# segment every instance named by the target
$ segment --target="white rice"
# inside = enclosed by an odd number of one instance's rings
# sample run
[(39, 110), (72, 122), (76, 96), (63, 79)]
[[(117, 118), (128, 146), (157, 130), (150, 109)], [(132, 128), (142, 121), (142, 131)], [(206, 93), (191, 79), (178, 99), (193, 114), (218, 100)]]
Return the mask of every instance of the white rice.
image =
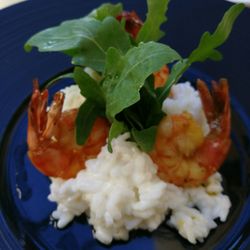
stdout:
[(191, 86), (190, 82), (184, 82), (186, 83), (181, 83), (173, 86), (171, 89), (171, 98), (166, 98), (166, 99), (163, 103), (162, 109), (165, 113), (170, 115), (175, 114), (180, 114), (185, 111), (191, 113), (194, 118), (201, 126), (205, 135), (209, 134), (209, 126), (208, 126), (204, 112), (202, 108), (202, 104), (199, 95), (198, 91), (197, 91)]
[(102, 148), (101, 152), (96, 159), (86, 161), (86, 169), (79, 172), (76, 178), (65, 181), (56, 179), (52, 179), (51, 192), (49, 199), (52, 201), (56, 201), (59, 205), (53, 216), (58, 220), (58, 227), (64, 227), (76, 215), (86, 212), (89, 218), (89, 223), (94, 226), (94, 236), (103, 243), (108, 244), (114, 239), (128, 240), (128, 236), (129, 230), (140, 228), (151, 230), (155, 230), (164, 219), (167, 208), (166, 183), (160, 180), (156, 174), (156, 167), (147, 154), (139, 150), (135, 143), (126, 141), (129, 137), (129, 132), (113, 141), (112, 145), (113, 149), (113, 154), (109, 153), (106, 146)]
[(67, 110), (79, 108), (81, 104), (85, 101), (85, 98), (81, 95), (80, 90), (78, 86), (79, 85), (72, 85), (70, 86), (65, 88), (61, 90), (65, 95), (65, 97), (63, 105), (62, 111), (66, 111)]
[[(211, 229), (215, 228), (217, 225), (214, 220), (217, 218), (224, 222), (226, 220), (231, 204), (228, 196), (222, 194), (223, 188), (221, 184), (222, 179), (221, 175), (217, 172), (208, 179), (206, 183), (202, 186), (194, 188), (182, 188), (184, 195), (181, 199), (184, 201), (183, 197), (185, 197), (186, 201), (176, 207), (172, 210), (172, 214), (167, 224), (177, 229), (180, 234), (189, 241), (196, 245), (197, 241), (202, 242), (207, 237)], [(175, 187), (180, 190), (180, 187)]]
[[(217, 226), (214, 220), (218, 218), (222, 221), (226, 220), (231, 205), (228, 196), (222, 194), (223, 188), (221, 184), (222, 180), (221, 175), (217, 173), (210, 177), (204, 185), (196, 188), (181, 188), (169, 183), (163, 182), (156, 174), (157, 167), (146, 153), (140, 151), (135, 143), (126, 140), (131, 136), (127, 132), (112, 141), (113, 153), (109, 153), (105, 145), (97, 157), (98, 158), (86, 161), (86, 168), (78, 173), (76, 177), (68, 180), (63, 180), (59, 178), (51, 178), (50, 194), (48, 198), (58, 204), (57, 208), (52, 215), (57, 221), (57, 226), (62, 229), (75, 217), (83, 213), (87, 214), (89, 223), (94, 226), (93, 235), (104, 244), (108, 244), (114, 240), (127, 240), (129, 236), (129, 231), (135, 229), (146, 229), (152, 232), (163, 222), (167, 214), (171, 211), (171, 217), (166, 223), (170, 226), (176, 228), (180, 235), (194, 244), (198, 241), (202, 242), (208, 235), (211, 229)], [(178, 112), (186, 111), (197, 114), (197, 120), (202, 123), (205, 131), (207, 126), (204, 114), (202, 114), (200, 101), (197, 92), (193, 90), (189, 83), (174, 87), (172, 100), (165, 100), (163, 109), (169, 113), (172, 108)], [(63, 90), (66, 94), (66, 102), (64, 110), (77, 106), (74, 100), (78, 99), (81, 104), (84, 100), (79, 97), (79, 89), (75, 86)], [(183, 101), (186, 87), (188, 95), (189, 101)], [(74, 91), (78, 97), (74, 98)], [(178, 94), (179, 89), (182, 94)]]

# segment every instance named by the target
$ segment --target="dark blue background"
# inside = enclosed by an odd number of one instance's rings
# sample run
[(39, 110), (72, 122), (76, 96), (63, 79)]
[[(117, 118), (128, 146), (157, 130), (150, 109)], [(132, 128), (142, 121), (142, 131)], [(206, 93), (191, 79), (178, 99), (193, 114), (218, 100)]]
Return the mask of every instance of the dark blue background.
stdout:
[[(68, 66), (69, 64), (69, 58), (58, 54), (45, 54), (34, 51), (28, 54), (23, 51), (23, 44), (34, 33), (49, 26), (56, 25), (63, 20), (73, 18), (80, 17), (104, 1), (102, 0), (89, 1), (83, 0), (36, 0), (34, 1), (28, 1), (0, 11), (0, 98), (1, 106), (0, 135), (16, 108), (31, 91), (31, 82), (34, 77), (38, 77), (42, 81), (46, 80), (53, 74)], [(201, 34), (206, 30), (213, 31), (221, 18), (224, 12), (232, 4), (222, 0), (175, 0), (170, 3), (168, 15), (168, 21), (164, 28), (167, 32), (166, 38), (163, 40), (180, 52), (182, 56), (187, 56), (197, 45)], [(221, 77), (225, 77), (229, 79), (231, 88), (231, 93), (237, 97), (250, 115), (250, 104), (248, 95), (250, 83), (250, 11), (248, 8), (239, 18), (227, 43), (220, 48), (225, 58), (220, 62), (207, 62), (203, 64), (197, 64), (196, 67), (217, 78)], [(132, 0), (123, 1), (125, 8), (130, 9), (135, 9), (143, 19), (146, 8), (145, 0), (140, 2)]]

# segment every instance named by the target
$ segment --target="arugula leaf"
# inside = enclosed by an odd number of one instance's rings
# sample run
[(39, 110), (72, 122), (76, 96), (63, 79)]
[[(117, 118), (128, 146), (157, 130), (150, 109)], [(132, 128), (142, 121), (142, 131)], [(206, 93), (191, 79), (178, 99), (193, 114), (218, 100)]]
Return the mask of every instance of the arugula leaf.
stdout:
[(138, 108), (142, 122), (144, 126), (145, 129), (154, 125), (158, 125), (160, 121), (165, 115), (165, 114), (162, 110), (162, 106), (158, 99), (156, 95), (149, 92), (148, 88), (145, 87), (145, 86), (141, 89), (140, 94), (141, 97), (140, 100), (137, 104)]
[(120, 14), (123, 10), (123, 7), (121, 3), (116, 4), (106, 3), (104, 4), (103, 4), (99, 7), (98, 8), (93, 10), (88, 16), (102, 21), (104, 19), (108, 16), (112, 16), (115, 17)]
[(99, 83), (98, 83), (93, 79), (85, 72), (83, 70), (81, 67), (76, 67), (73, 74), (75, 82), (79, 86), (82, 95), (98, 105), (102, 107), (105, 107), (105, 101), (102, 89)]
[(69, 73), (65, 73), (58, 75), (55, 77), (51, 79), (47, 82), (46, 81), (46, 85), (50, 85), (58, 81), (59, 80), (67, 78), (73, 78), (73, 73), (71, 72), (67, 72)]
[(126, 125), (122, 122), (115, 120), (113, 121), (115, 122), (113, 122), (109, 131), (108, 140), (108, 151), (112, 153), (113, 152), (111, 143), (113, 139), (117, 137), (121, 134), (125, 132), (127, 129)]
[(30, 51), (34, 46), (37, 47), (40, 52), (47, 52), (62, 51), (62, 52), (70, 50), (77, 48), (83, 39), (92, 38), (99, 28), (101, 24), (101, 22), (93, 18), (88, 18), (84, 17), (84, 18), (75, 19), (67, 21), (62, 22), (59, 26), (52, 27), (39, 32), (31, 37), (25, 44), (24, 47), (26, 51)]
[[(80, 108), (76, 120), (76, 139), (78, 144), (85, 144), (96, 118), (105, 114), (112, 124), (109, 132), (108, 149), (112, 153), (111, 140), (128, 129), (131, 133), (133, 138), (142, 150), (147, 151), (152, 150), (155, 141), (156, 127), (164, 114), (161, 109), (161, 105), (169, 93), (171, 86), (177, 82), (190, 65), (195, 62), (201, 62), (207, 59), (220, 60), (223, 55), (216, 49), (227, 40), (235, 21), (244, 8), (243, 4), (234, 5), (227, 11), (213, 34), (208, 32), (204, 33), (197, 48), (193, 51), (187, 59), (182, 59), (177, 52), (165, 45), (151, 41), (160, 39), (164, 33), (160, 30), (160, 26), (166, 21), (165, 13), (168, 7), (169, 0), (147, 0), (148, 6), (147, 18), (137, 37), (135, 42), (124, 29), (125, 19), (120, 23), (114, 18), (122, 12), (122, 4), (105, 4), (90, 13), (87, 17), (63, 22), (59, 26), (50, 28), (36, 34), (27, 41), (25, 45), (26, 51), (30, 51), (34, 45), (40, 51), (53, 51), (62, 52), (72, 57), (73, 64), (91, 68), (95, 72), (100, 73), (100, 81), (94, 79), (80, 67), (76, 67), (74, 72), (61, 75), (52, 80), (68, 77), (74, 77), (75, 82), (79, 85), (81, 92), (87, 99)], [(179, 60), (172, 68), (171, 73), (164, 87), (155, 90), (152, 74), (164, 65)]]
[(167, 20), (166, 15), (165, 15), (168, 8), (168, 6), (169, 0), (147, 0), (148, 9), (147, 18), (144, 24), (138, 34), (137, 37), (136, 41), (139, 42), (143, 41), (144, 42), (153, 41), (157, 41), (164, 36), (165, 33), (160, 30), (160, 26)]
[(78, 65), (88, 66), (98, 71), (103, 72), (105, 63), (106, 55), (106, 51), (111, 47), (116, 48), (123, 53), (127, 52), (131, 46), (130, 38), (126, 31), (122, 28), (120, 24), (114, 17), (108, 17), (103, 20), (102, 24), (94, 36), (95, 37), (91, 37), (94, 46), (92, 49), (90, 46), (89, 41), (87, 41), (86, 46), (87, 47), (83, 46), (83, 40), (81, 43), (80, 48), (73, 58), (71, 63)]
[(156, 95), (155, 90), (155, 86), (154, 84), (155, 78), (153, 74), (151, 74), (146, 80), (144, 83), (144, 86), (148, 93), (153, 97), (157, 96)]
[(183, 74), (190, 66), (191, 65), (188, 59), (184, 59), (180, 60), (172, 67), (171, 72), (164, 87), (160, 88), (157, 89), (157, 93), (159, 102), (162, 103), (166, 99), (170, 92), (171, 87), (179, 81)]
[(135, 129), (132, 129), (132, 134), (133, 138), (138, 145), (143, 151), (148, 152), (152, 150), (155, 142), (156, 132), (157, 132), (157, 128), (156, 126), (152, 126), (152, 127), (139, 131)]
[(201, 38), (200, 42), (197, 49), (194, 50), (189, 57), (189, 62), (191, 63), (199, 61), (201, 62), (207, 59), (217, 60), (221, 60), (222, 56), (219, 51), (216, 50), (216, 48), (223, 44), (226, 41), (230, 34), (232, 30), (233, 25), (235, 21), (244, 8), (244, 4), (236, 4), (231, 7), (224, 15), (221, 21), (218, 25), (214, 33), (210, 34), (209, 32), (205, 32)]
[[(126, 121), (128, 124), (130, 128), (136, 128), (143, 129), (144, 127), (139, 115), (140, 115), (136, 109), (139, 106), (135, 105), (132, 105), (134, 106), (130, 106), (130, 107), (123, 110), (122, 113), (124, 121)], [(135, 107), (135, 111), (134, 109)]]
[[(141, 43), (138, 47), (134, 47), (128, 51), (126, 55), (122, 56), (116, 48), (110, 48), (107, 53), (106, 69), (105, 72), (106, 77), (103, 83), (103, 87), (106, 99), (106, 113), (108, 118), (112, 120), (119, 112), (137, 102), (140, 98), (139, 92), (144, 83), (145, 79), (151, 74), (161, 68), (164, 64), (172, 62), (180, 58), (179, 54), (168, 46), (166, 45), (154, 42), (150, 42), (146, 43)], [(117, 62), (114, 65), (113, 62)]]
[(197, 48), (192, 52), (188, 58), (181, 60), (174, 65), (167, 81), (165, 87), (159, 90), (158, 99), (162, 103), (168, 95), (170, 89), (174, 84), (178, 82), (184, 72), (190, 67), (192, 63), (205, 61), (207, 59), (215, 60), (216, 61), (222, 59), (222, 55), (216, 48), (223, 44), (229, 36), (232, 30), (233, 25), (237, 18), (244, 9), (244, 4), (236, 4), (231, 7), (224, 15), (221, 21), (218, 25), (214, 33), (210, 34), (209, 32), (205, 32), (202, 36), (199, 44)]
[[(151, 76), (147, 78), (143, 86), (140, 91), (140, 100), (131, 106), (127, 108), (121, 112), (124, 121), (128, 122), (129, 128), (133, 128), (138, 130), (142, 130), (158, 124), (159, 122), (165, 114), (162, 110), (162, 106), (159, 102), (156, 95), (154, 87), (154, 78), (152, 74)], [(122, 116), (119, 113), (118, 117)]]
[(86, 141), (87, 140), (92, 128), (95, 121), (97, 117), (103, 115), (103, 111), (94, 103), (91, 100), (87, 99), (80, 107), (77, 115), (76, 122), (76, 141), (78, 145), (83, 145)]
[(26, 51), (31, 51), (32, 46), (36, 46), (39, 51), (46, 52), (57, 51), (62, 52), (72, 57), (72, 63), (78, 65), (87, 66), (97, 71), (103, 71), (106, 57), (106, 51), (113, 46), (125, 54), (131, 45), (129, 36), (114, 17), (108, 17), (101, 21), (86, 16), (85, 18), (77, 19), (64, 22), (61, 25), (47, 29), (38, 33), (32, 37), (26, 42), (25, 47)]

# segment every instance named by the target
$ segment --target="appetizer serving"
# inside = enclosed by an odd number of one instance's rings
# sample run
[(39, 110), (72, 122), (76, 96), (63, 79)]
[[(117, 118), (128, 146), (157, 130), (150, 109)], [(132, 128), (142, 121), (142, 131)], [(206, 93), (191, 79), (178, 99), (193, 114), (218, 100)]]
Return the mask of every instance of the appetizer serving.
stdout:
[(168, 7), (169, 0), (148, 0), (148, 12), (146, 20), (142, 22), (135, 12), (125, 12), (120, 4), (104, 4), (83, 18), (63, 22), (58, 26), (41, 31), (29, 39), (25, 45), (27, 52), (34, 46), (45, 52), (58, 51), (72, 57), (73, 71), (53, 79), (72, 78), (76, 84), (68, 87), (55, 94), (52, 103), (48, 106), (48, 89), (40, 91), (37, 80), (34, 81), (34, 87), (28, 111), (28, 154), (31, 161), (38, 170), (51, 179), (49, 200), (57, 202), (57, 208), (52, 215), (56, 220), (59, 228), (66, 226), (75, 216), (86, 213), (90, 224), (93, 225), (93, 236), (103, 243), (108, 244), (114, 240), (128, 240), (130, 230), (141, 229), (154, 230), (170, 215), (166, 223), (170, 226), (176, 228), (182, 236), (192, 243), (201, 242), (208, 236), (210, 230), (216, 227), (215, 219), (226, 220), (230, 207), (230, 199), (223, 193), (222, 178), (217, 171), (225, 159), (230, 147), (230, 105), (228, 83), (225, 79), (212, 83), (211, 91), (202, 80), (197, 80), (196, 91), (189, 82), (179, 83), (183, 73), (195, 62), (201, 62), (207, 59), (220, 60), (222, 56), (217, 48), (227, 40), (237, 16), (244, 10), (244, 5), (236, 4), (227, 11), (213, 34), (204, 33), (197, 48), (187, 58), (183, 58), (172, 48), (157, 41), (164, 35), (159, 26), (167, 20), (165, 14)]

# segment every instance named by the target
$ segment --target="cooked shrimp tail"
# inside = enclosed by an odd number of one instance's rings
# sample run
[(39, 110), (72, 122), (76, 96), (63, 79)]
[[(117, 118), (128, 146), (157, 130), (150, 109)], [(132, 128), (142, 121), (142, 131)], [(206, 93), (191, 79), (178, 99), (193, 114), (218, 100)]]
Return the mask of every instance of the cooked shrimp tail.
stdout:
[(212, 83), (212, 89), (210, 94), (208, 87), (203, 81), (199, 80), (197, 82), (197, 88), (199, 92), (203, 106), (204, 111), (208, 122), (210, 125), (210, 129), (213, 129), (212, 123), (219, 119), (219, 126), (216, 127), (221, 129), (220, 133), (227, 137), (230, 135), (231, 125), (231, 116), (230, 103), (229, 90), (228, 83), (226, 79), (221, 79), (217, 84), (214, 80)]
[(64, 99), (64, 95), (62, 92), (58, 92), (54, 95), (54, 99), (48, 112), (47, 113), (48, 97), (48, 90), (46, 89), (40, 93), (38, 82), (37, 80), (33, 80), (33, 92), (29, 106), (28, 113), (28, 144), (30, 149), (36, 148), (40, 142), (39, 141), (38, 137), (46, 139), (50, 138), (53, 133), (54, 129), (56, 125), (59, 120), (62, 110), (63, 103)]
[(205, 83), (200, 80), (197, 83), (197, 87), (199, 91), (205, 113), (207, 119), (210, 127), (210, 132), (203, 144), (199, 149), (197, 153), (197, 159), (202, 165), (209, 166), (209, 175), (213, 174), (221, 165), (225, 159), (229, 150), (231, 143), (230, 137), (231, 123), (231, 114), (229, 92), (228, 83), (226, 79), (222, 79), (217, 83), (212, 81), (212, 89), (210, 93)]
[(28, 109), (28, 129), (27, 133), (28, 155), (34, 166), (45, 175), (55, 177), (60, 177), (66, 179), (75, 177), (78, 172), (85, 167), (85, 161), (89, 159), (97, 156), (101, 149), (101, 147), (105, 145), (109, 129), (109, 125), (106, 119), (102, 118), (97, 118), (94, 124), (91, 132), (85, 144), (83, 145), (77, 145), (75, 138), (75, 121), (78, 111), (77, 109), (74, 109), (62, 112), (62, 109), (64, 101), (64, 95), (62, 92), (58, 92), (54, 95), (52, 103), (48, 109), (48, 90), (40, 91), (38, 87), (38, 82), (34, 81), (33, 93), (31, 99)]
[(201, 99), (205, 115), (209, 125), (210, 131), (207, 136), (204, 135), (201, 127), (195, 119), (187, 112), (175, 115), (169, 115), (163, 118), (158, 127), (155, 146), (154, 150), (150, 153), (151, 157), (158, 167), (158, 174), (162, 179), (180, 186), (196, 186), (204, 182), (211, 175), (218, 170), (225, 159), (229, 150), (231, 142), (230, 139), (230, 121), (231, 113), (230, 108), (228, 84), (226, 80), (220, 80), (219, 84), (213, 81), (211, 93), (203, 81), (199, 80), (197, 86)]

